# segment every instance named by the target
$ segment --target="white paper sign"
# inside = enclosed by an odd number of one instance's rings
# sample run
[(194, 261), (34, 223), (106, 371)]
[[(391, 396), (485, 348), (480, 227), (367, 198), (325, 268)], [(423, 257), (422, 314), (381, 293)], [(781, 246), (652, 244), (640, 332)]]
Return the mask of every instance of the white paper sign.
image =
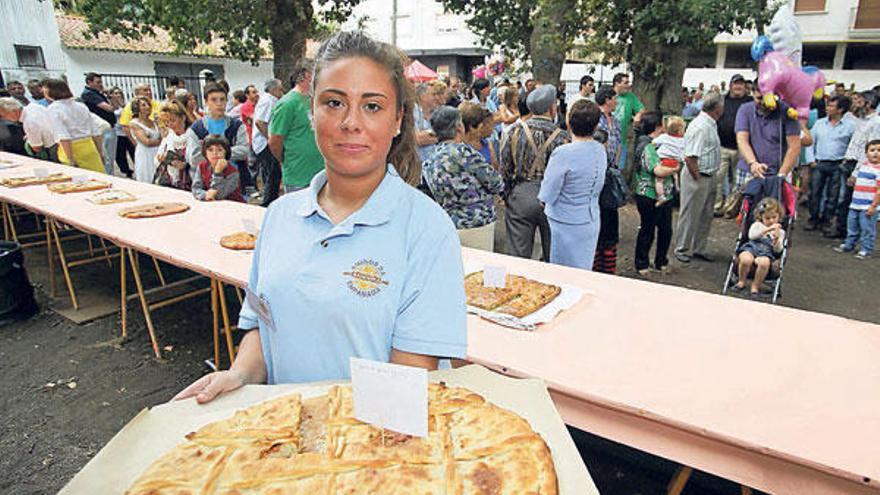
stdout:
[(483, 284), (485, 287), (506, 288), (506, 267), (493, 265), (485, 265), (483, 271)]
[(242, 223), (244, 231), (250, 234), (255, 235), (257, 234), (257, 228), (256, 224), (254, 220), (249, 218), (243, 218)]
[(428, 432), (428, 396), (427, 392), (428, 380), (427, 370), (418, 368), (351, 357), (350, 362), (354, 412), (356, 419), (388, 430), (413, 436), (426, 437)]
[(43, 178), (48, 177), (49, 173), (47, 168), (45, 167), (36, 167), (34, 170), (34, 176), (38, 178)]
[(76, 175), (72, 177), (72, 182), (76, 184), (86, 183), (88, 179), (89, 178), (85, 175), (79, 174), (81, 175)]

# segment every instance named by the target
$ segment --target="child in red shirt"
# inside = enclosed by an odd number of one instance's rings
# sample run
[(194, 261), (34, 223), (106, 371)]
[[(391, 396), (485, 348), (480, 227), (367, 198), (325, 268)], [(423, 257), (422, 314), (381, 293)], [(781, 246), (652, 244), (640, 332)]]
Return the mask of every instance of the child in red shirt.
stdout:
[(236, 167), (229, 162), (231, 154), (231, 148), (225, 137), (218, 135), (209, 135), (204, 140), (202, 146), (202, 153), (206, 159), (199, 164), (192, 185), (192, 192), (195, 198), (202, 201), (208, 201), (228, 199), (234, 201), (245, 202), (240, 189), (239, 173)]

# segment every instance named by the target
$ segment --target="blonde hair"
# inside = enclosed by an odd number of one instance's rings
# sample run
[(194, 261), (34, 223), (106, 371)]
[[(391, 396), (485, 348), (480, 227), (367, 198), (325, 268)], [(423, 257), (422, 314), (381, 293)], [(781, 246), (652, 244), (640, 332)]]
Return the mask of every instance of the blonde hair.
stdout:
[(186, 111), (179, 101), (175, 100), (170, 101), (162, 104), (159, 111), (160, 115), (171, 115), (180, 118), (186, 128), (189, 126)]
[(779, 219), (782, 219), (784, 215), (783, 207), (779, 201), (773, 198), (767, 197), (760, 201), (756, 209), (756, 217), (762, 221), (766, 218), (767, 215), (776, 214)]
[(668, 118), (666, 126), (667, 133), (681, 136), (684, 134), (686, 127), (686, 123), (683, 118), (677, 116), (673, 116)]

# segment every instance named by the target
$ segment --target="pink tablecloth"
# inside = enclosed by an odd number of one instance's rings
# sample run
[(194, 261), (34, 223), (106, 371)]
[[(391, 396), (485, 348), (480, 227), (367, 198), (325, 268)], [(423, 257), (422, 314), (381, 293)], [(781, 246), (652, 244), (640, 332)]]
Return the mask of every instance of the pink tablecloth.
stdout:
[(543, 378), (551, 389), (608, 408), (627, 411), (633, 416), (712, 438), (877, 487), (880, 476), (880, 326), (837, 317), (568, 268), (464, 248), (464, 256), (469, 264), (503, 264), (512, 273), (578, 286), (595, 293), (535, 332), (514, 331), (469, 315), (469, 359), (513, 374)]
[[(33, 175), (35, 168), (42, 167), (52, 173), (61, 172), (71, 175), (81, 175), (112, 182), (114, 187), (135, 194), (137, 201), (98, 206), (86, 200), (92, 192), (64, 194), (51, 193), (45, 185), (10, 188), (0, 186), (0, 200), (20, 205), (63, 222), (171, 263), (243, 288), (247, 282), (252, 254), (248, 251), (233, 251), (219, 246), (219, 238), (224, 235), (243, 230), (242, 218), (250, 218), (259, 227), (265, 210), (258, 206), (228, 201), (204, 202), (198, 201), (188, 192), (143, 183), (9, 154), (0, 154), (5, 158), (23, 162), (23, 166), (0, 170), (0, 178)], [(132, 220), (120, 217), (117, 213), (121, 209), (147, 203), (172, 201), (188, 204), (191, 208), (185, 213), (157, 218)]]
[[(543, 378), (558, 397), (570, 397), (578, 409), (562, 411), (566, 421), (590, 429), (588, 409), (624, 412), (628, 421), (643, 421), (638, 439), (619, 422), (603, 426), (602, 434), (667, 457), (766, 490), (781, 493), (832, 493), (811, 483), (810, 476), (823, 475), (853, 483), (853, 494), (877, 488), (880, 477), (880, 326), (840, 318), (629, 279), (598, 274), (464, 248), (463, 254), (466, 264), (505, 264), (510, 272), (584, 288), (594, 293), (535, 332), (514, 331), (469, 315), (469, 359), (512, 374)], [(89, 193), (57, 195), (40, 186), (12, 189), (0, 187), (0, 200), (18, 204), (175, 264), (241, 287), (246, 285), (251, 253), (230, 251), (218, 246), (219, 236), (242, 229), (241, 218), (251, 218), (259, 225), (263, 208), (230, 202), (202, 203), (187, 193), (113, 177), (114, 186), (136, 194), (139, 202), (100, 206), (85, 201)], [(184, 214), (155, 219), (123, 220), (116, 213), (120, 208), (153, 201), (181, 201), (193, 208)], [(662, 435), (676, 431), (686, 432), (695, 444), (706, 438), (725, 447), (724, 455), (699, 456)], [(104, 176), (22, 158), (26, 166), (0, 171), (0, 177), (31, 174), (35, 166), (108, 178)], [(783, 464), (783, 470), (761, 469), (742, 460), (747, 453), (759, 455), (768, 465)], [(780, 484), (768, 478), (787, 475), (793, 480)]]

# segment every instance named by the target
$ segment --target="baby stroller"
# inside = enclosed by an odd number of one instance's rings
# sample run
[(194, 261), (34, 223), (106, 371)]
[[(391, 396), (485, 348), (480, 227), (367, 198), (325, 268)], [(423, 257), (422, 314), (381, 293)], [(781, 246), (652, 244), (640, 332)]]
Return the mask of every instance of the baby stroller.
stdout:
[(726, 294), (738, 281), (738, 270), (737, 253), (744, 244), (748, 242), (748, 232), (754, 220), (754, 208), (764, 197), (772, 197), (778, 200), (785, 211), (785, 216), (779, 221), (785, 233), (782, 252), (777, 260), (773, 262), (769, 273), (764, 281), (764, 286), (772, 290), (772, 304), (781, 296), (782, 276), (792, 238), (793, 227), (796, 217), (796, 195), (791, 184), (778, 175), (762, 179), (754, 178), (746, 184), (741, 207), (737, 220), (741, 227), (736, 242), (721, 294)]

